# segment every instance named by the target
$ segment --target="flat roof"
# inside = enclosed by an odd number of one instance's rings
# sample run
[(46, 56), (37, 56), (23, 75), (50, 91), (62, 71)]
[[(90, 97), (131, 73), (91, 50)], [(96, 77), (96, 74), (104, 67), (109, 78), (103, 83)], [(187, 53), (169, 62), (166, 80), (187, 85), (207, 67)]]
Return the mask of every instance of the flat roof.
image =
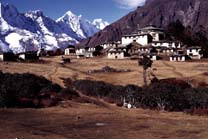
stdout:
[(152, 36), (150, 34), (146, 33), (142, 34), (132, 34), (126, 35), (122, 35), (122, 37), (129, 37), (142, 36), (147, 36), (145, 35), (149, 36), (147, 35)]
[(138, 29), (138, 30), (142, 31), (143, 30), (155, 30), (164, 31), (164, 29), (152, 26), (146, 26), (146, 27)]

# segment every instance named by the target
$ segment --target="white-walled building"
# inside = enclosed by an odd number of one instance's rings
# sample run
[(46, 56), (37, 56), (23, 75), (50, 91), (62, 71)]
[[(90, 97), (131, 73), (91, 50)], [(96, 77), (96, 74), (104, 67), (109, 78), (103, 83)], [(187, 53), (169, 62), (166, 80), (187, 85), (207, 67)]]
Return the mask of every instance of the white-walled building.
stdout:
[(117, 42), (111, 42), (105, 43), (101, 45), (103, 48), (103, 49), (112, 48), (118, 47), (122, 44), (121, 43), (120, 41), (115, 41)]
[[(174, 48), (161, 47), (159, 51), (159, 54), (167, 55), (174, 54), (175, 50)], [(158, 46), (157, 48), (159, 48)]]
[(85, 52), (86, 52), (85, 48), (78, 48), (75, 50), (77, 58), (80, 58), (85, 56)]
[(122, 42), (121, 40), (122, 45), (128, 45), (133, 42), (136, 42), (144, 46), (145, 45), (146, 45), (152, 42), (152, 36), (148, 34), (133, 34), (131, 35), (126, 35), (122, 36), (122, 40), (121, 38)]
[(155, 41), (159, 41), (164, 39), (165, 38), (165, 34), (163, 29), (152, 26), (148, 26), (140, 29), (138, 29), (138, 33), (141, 34), (150, 34), (152, 37), (154, 42)]
[(64, 52), (65, 56), (66, 55), (74, 54), (75, 52), (75, 50), (71, 48), (66, 48)]
[(29, 51), (31, 52), (25, 52), (17, 54), (19, 59), (26, 60), (38, 60), (39, 58), (38, 54), (36, 53), (38, 52)]
[(0, 61), (16, 61), (16, 57), (17, 58), (13, 53), (7, 52), (8, 53), (1, 52), (0, 55)]
[(76, 53), (75, 48), (74, 46), (70, 46), (66, 48), (64, 52), (65, 55), (69, 55), (74, 54)]
[(77, 59), (78, 58), (83, 58), (81, 57), (90, 58), (94, 57), (93, 53), (97, 50), (96, 49), (95, 47), (87, 47), (85, 48), (77, 48), (75, 52), (76, 52)]
[(4, 61), (4, 53), (2, 52), (0, 52), (0, 61)]
[(124, 59), (125, 55), (124, 57), (124, 51), (109, 51), (107, 56), (109, 60), (110, 59)]
[(186, 55), (173, 55), (171, 56), (170, 57), (170, 61), (173, 62), (173, 61), (178, 62), (182, 62), (186, 61)]
[(140, 59), (144, 59), (142, 58), (146, 57), (150, 58), (153, 62), (154, 61), (158, 60), (158, 58), (157, 54), (149, 53), (141, 53), (139, 56)]
[(132, 42), (131, 44), (127, 45), (127, 49), (129, 54), (132, 55), (137, 54), (141, 52), (149, 52), (150, 50), (151, 49), (147, 46), (144, 46), (136, 42)]
[(117, 48), (113, 48), (108, 51), (107, 58), (110, 59), (124, 59), (126, 55), (126, 48), (124, 47), (119, 47)]
[(162, 41), (154, 41), (150, 44), (154, 47), (163, 47), (170, 48), (174, 48), (178, 49), (181, 48), (181, 43), (179, 42), (177, 42), (164, 40)]
[(201, 59), (202, 55), (200, 54), (201, 48), (202, 47), (190, 47), (188, 48), (187, 49), (187, 55), (192, 59)]

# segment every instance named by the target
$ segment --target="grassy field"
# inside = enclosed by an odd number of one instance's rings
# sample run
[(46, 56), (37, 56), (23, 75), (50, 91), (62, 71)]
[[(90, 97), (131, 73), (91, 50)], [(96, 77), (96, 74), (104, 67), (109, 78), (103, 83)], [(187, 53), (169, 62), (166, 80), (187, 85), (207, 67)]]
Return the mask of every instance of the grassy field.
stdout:
[[(24, 73), (29, 72), (37, 75), (41, 75), (63, 86), (62, 78), (84, 79), (101, 80), (109, 83), (122, 85), (131, 84), (135, 84), (141, 86), (143, 85), (143, 81), (142, 74), (143, 70), (141, 66), (138, 66), (138, 61), (126, 60), (115, 60), (101, 59), (103, 58), (97, 59), (72, 59), (72, 63), (63, 65), (61, 63), (61, 57), (55, 57), (53, 58), (45, 58), (43, 63), (0, 63), (0, 70), (5, 72), (18, 73)], [(180, 62), (158, 61), (154, 61), (152, 68), (152, 72), (160, 79), (169, 78), (175, 77), (180, 78), (187, 80), (189, 80), (195, 84), (200, 82), (204, 82), (208, 83), (208, 75), (207, 71), (208, 67), (208, 62), (185, 62)], [(100, 73), (88, 74), (88, 70), (94, 70), (103, 68), (105, 66), (109, 66), (118, 69), (128, 69), (132, 72), (118, 73)]]
[(37, 110), (31, 109), (23, 109), (19, 110), (15, 109), (0, 109), (0, 133), (2, 139), (13, 139), (17, 137), (21, 139), (122, 139), (191, 139), (208, 139), (208, 118), (204, 117), (192, 116), (181, 113), (174, 113), (162, 112), (138, 109), (129, 110), (124, 108), (120, 108), (110, 105), (104, 107), (91, 104), (83, 104), (71, 102), (67, 102), (69, 103), (56, 107)]
[[(120, 108), (110, 104), (105, 103), (100, 100), (95, 100), (98, 101), (97, 105), (91, 104), (72, 102), (66, 102), (56, 107), (41, 109), (0, 109), (0, 138), (5, 139), (13, 139), (17, 137), (20, 139), (99, 139), (180, 139), (208, 139), (208, 117), (193, 116), (182, 113), (175, 113), (136, 109), (129, 110), (124, 108)], [(64, 86), (62, 78), (82, 79), (101, 80), (109, 83), (123, 85), (130, 84), (143, 85), (142, 68), (138, 66), (137, 61), (125, 60), (90, 59), (72, 59), (72, 64), (61, 64), (61, 57), (54, 57), (52, 58), (44, 58), (45, 63), (0, 63), (0, 68), (3, 72), (18, 73), (31, 73), (43, 76), (62, 86)], [(175, 77), (190, 80), (194, 86), (200, 82), (204, 82), (208, 83), (208, 75), (207, 71), (208, 67), (208, 62), (190, 62), (182, 63), (163, 61), (156, 61), (153, 65), (152, 70), (157, 77), (161, 79)], [(105, 66), (109, 66), (118, 69), (128, 69), (132, 72), (118, 73), (97, 73), (89, 74), (88, 70), (100, 69)], [(100, 103), (103, 105), (98, 105)]]

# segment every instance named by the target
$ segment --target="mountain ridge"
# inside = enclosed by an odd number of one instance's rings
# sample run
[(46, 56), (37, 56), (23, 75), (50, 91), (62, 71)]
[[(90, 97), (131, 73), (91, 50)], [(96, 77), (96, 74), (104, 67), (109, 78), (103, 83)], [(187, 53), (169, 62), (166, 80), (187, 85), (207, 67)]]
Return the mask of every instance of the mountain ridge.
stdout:
[(131, 12), (117, 21), (110, 25), (105, 28), (104, 30), (100, 31), (93, 36), (81, 42), (78, 46), (84, 46), (93, 47), (97, 45), (99, 45), (105, 42), (111, 42), (120, 40), (121, 36), (127, 34), (132, 33), (132, 32), (137, 30), (138, 26), (142, 28), (148, 25), (154, 25), (158, 27), (166, 28), (169, 24), (178, 20), (182, 23), (185, 27), (190, 26), (193, 31), (195, 31), (199, 30), (203, 25), (204, 30), (208, 30), (208, 16), (206, 16), (206, 13), (208, 13), (208, 1), (200, 0), (147, 0), (145, 5), (137, 8), (136, 10)]
[[(21, 52), (39, 49), (43, 47), (46, 50), (54, 50), (67, 47), (70, 44), (76, 44), (81, 40), (91, 36), (95, 33), (99, 31), (100, 29), (96, 27), (93, 23), (85, 19), (80, 16), (77, 16), (70, 11), (69, 11), (64, 15), (71, 13), (71, 17), (72, 16), (78, 19), (76, 20), (69, 20), (67, 25), (66, 21), (61, 23), (54, 20), (47, 16), (45, 16), (43, 12), (39, 10), (33, 11), (29, 11), (24, 13), (20, 13), (16, 7), (12, 5), (8, 4), (4, 5), (0, 3), (0, 45), (1, 43), (0, 50), (3, 51), (12, 51), (15, 53), (19, 53)], [(75, 24), (79, 27), (79, 31), (75, 30), (70, 24)], [(34, 45), (34, 48), (29, 47)], [(66, 24), (63, 27), (62, 24)], [(81, 35), (79, 34), (81, 31)]]

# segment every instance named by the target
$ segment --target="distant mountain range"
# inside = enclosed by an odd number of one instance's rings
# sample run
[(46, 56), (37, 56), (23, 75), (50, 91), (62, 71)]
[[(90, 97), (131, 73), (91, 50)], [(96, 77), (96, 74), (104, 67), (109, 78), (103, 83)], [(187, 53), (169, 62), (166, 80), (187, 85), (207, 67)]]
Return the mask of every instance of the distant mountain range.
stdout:
[(104, 30), (100, 31), (93, 36), (83, 41), (78, 45), (81, 46), (88, 46), (92, 47), (98, 45), (99, 45), (105, 42), (110, 42), (119, 40), (121, 37), (123, 35), (131, 33), (137, 30), (138, 26), (142, 28), (148, 25), (154, 25), (161, 28), (166, 28), (169, 24), (178, 20), (186, 27), (190, 27), (190, 28), (193, 32), (197, 32), (199, 30), (203, 28), (203, 30), (208, 31), (208, 14), (207, 16), (208, 10), (208, 1), (206, 0), (147, 0), (145, 5), (141, 7), (139, 7), (134, 11), (125, 16), (116, 22), (106, 27)]
[(19, 13), (16, 7), (8, 4), (4, 5), (0, 3), (0, 51), (13, 51), (14, 53), (18, 53), (26, 51), (37, 50), (41, 47), (43, 47), (47, 50), (55, 50), (58, 48), (64, 48), (70, 44), (75, 44), (82, 40), (87, 38), (93, 35), (104, 28), (109, 24), (101, 19), (96, 19), (92, 22), (83, 18), (82, 16), (78, 16), (69, 11), (61, 17), (55, 21), (52, 19), (44, 15), (42, 11), (31, 11), (24, 13)]

